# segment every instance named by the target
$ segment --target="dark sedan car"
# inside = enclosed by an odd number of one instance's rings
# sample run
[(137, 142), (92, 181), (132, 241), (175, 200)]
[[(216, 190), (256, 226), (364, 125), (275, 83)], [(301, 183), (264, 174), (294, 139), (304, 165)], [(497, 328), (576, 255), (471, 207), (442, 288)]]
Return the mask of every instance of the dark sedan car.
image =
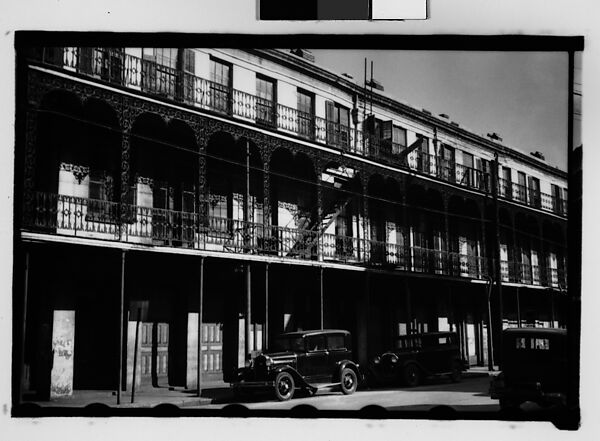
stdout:
[(525, 401), (534, 402), (543, 406), (554, 404), (565, 405), (568, 384), (567, 375), (567, 331), (563, 329), (543, 328), (510, 328), (504, 330), (502, 336), (502, 354), (501, 373), (492, 380), (490, 391), (491, 398), (498, 399), (501, 409), (516, 409)]
[(351, 342), (350, 332), (343, 330), (309, 330), (282, 334), (276, 338), (270, 350), (255, 357), (248, 367), (238, 369), (236, 381), (231, 384), (236, 395), (262, 390), (272, 390), (277, 398), (282, 401), (292, 399), (296, 389), (301, 389), (313, 395), (319, 388), (338, 388), (343, 394), (353, 394), (362, 378), (358, 364), (352, 361)]
[(462, 370), (465, 370), (465, 363), (461, 358), (457, 335), (452, 332), (434, 332), (430, 333), (414, 334), (401, 336), (396, 339), (394, 348), (375, 358), (369, 368), (369, 384), (402, 384), (409, 387), (414, 387), (420, 384), (423, 378), (438, 375), (449, 375), (452, 381), (460, 381)]

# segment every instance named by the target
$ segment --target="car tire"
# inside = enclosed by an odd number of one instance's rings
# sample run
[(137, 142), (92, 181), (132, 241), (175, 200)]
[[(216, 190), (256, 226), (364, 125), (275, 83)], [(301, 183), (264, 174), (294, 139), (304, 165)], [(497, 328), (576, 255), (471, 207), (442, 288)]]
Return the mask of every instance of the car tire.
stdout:
[(421, 372), (419, 368), (414, 364), (410, 364), (405, 366), (403, 370), (403, 381), (406, 386), (411, 387), (415, 387), (419, 385), (421, 381)]
[(276, 398), (280, 401), (285, 401), (289, 400), (293, 397), (295, 389), (295, 384), (292, 375), (287, 372), (280, 372), (276, 377), (274, 390)]
[(451, 381), (455, 383), (459, 382), (461, 380), (462, 372), (461, 366), (459, 362), (458, 361), (454, 361), (452, 365), (452, 368), (450, 376)]
[(504, 398), (500, 398), (499, 403), (501, 411), (516, 411), (520, 409), (520, 405), (521, 403), (515, 400)]
[(340, 374), (340, 387), (343, 394), (348, 395), (353, 394), (356, 390), (358, 383), (357, 376), (353, 369), (349, 368), (343, 368)]

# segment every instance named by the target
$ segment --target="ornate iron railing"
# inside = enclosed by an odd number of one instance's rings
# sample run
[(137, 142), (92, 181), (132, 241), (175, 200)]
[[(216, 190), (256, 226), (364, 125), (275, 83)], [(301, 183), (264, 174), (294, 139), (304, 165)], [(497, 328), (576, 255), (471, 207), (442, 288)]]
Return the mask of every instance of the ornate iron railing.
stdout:
[(312, 230), (298, 229), (212, 216), (201, 216), (196, 213), (133, 205), (41, 192), (33, 194), (33, 210), (24, 214), (24, 229), (52, 234), (125, 242), (154, 246), (164, 246), (233, 253), (248, 253), (306, 260), (320, 260), (401, 270), (406, 271), (482, 279), (487, 273), (485, 258), (403, 245), (361, 238), (319, 233)]
[(508, 181), (502, 178), (498, 178), (498, 188), (499, 196), (505, 199), (515, 201), (536, 208), (552, 212), (561, 216), (567, 216), (567, 200), (542, 192), (535, 192), (530, 189), (528, 190), (526, 186)]
[(519, 284), (536, 285), (557, 288), (566, 288), (567, 284), (566, 273), (566, 268), (555, 268), (548, 266), (533, 265), (520, 262), (508, 261), (503, 260), (500, 265), (501, 269), (501, 277), (503, 282), (517, 283)]
[[(40, 192), (33, 193), (32, 209), (24, 215), (24, 229), (68, 236), (73, 236), (158, 246), (178, 247), (232, 253), (248, 253), (306, 260), (319, 260), (446, 276), (484, 279), (488, 274), (488, 263), (485, 257), (403, 245), (361, 238), (316, 232), (312, 230), (298, 229), (214, 216), (201, 216), (197, 213), (125, 204), (94, 199)], [(501, 279), (506, 282), (566, 289), (566, 268), (555, 268), (510, 261), (500, 261)]]

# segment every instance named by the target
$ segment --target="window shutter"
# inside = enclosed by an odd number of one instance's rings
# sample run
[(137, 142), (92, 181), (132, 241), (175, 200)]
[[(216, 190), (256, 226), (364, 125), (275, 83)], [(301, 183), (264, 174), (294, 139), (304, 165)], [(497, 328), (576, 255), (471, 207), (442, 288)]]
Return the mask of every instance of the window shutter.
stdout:
[(193, 74), (195, 73), (195, 54), (192, 50), (188, 49), (184, 49), (183, 57), (184, 63), (183, 67), (184, 71)]
[(334, 117), (334, 102), (330, 101), (326, 101), (326, 120), (329, 122), (335, 122)]
[(386, 121), (382, 123), (382, 139), (391, 141), (392, 139), (393, 124), (391, 120), (390, 121)]

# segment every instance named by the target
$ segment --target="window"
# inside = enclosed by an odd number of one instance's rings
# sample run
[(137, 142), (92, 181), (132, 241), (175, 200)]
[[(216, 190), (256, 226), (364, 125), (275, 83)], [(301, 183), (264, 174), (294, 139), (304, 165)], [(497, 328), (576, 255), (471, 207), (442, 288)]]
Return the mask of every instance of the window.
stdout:
[(398, 126), (394, 125), (392, 129), (392, 153), (397, 154), (406, 148), (407, 142), (407, 130)]
[(447, 181), (454, 182), (455, 180), (455, 149), (443, 143), (440, 148), (440, 167), (442, 178)]
[(314, 117), (315, 113), (314, 108), (314, 94), (298, 88), (297, 93), (298, 125), (298, 134), (310, 138), (314, 137), (315, 124)]
[(541, 207), (540, 184), (539, 179), (533, 177), (529, 177), (529, 204), (534, 207), (539, 208)]
[(463, 167), (462, 172), (463, 176), (461, 178), (460, 184), (468, 186), (473, 186), (475, 181), (474, 170), (474, 156), (471, 154), (466, 152), (462, 152), (463, 162)]
[(210, 78), (211, 82), (210, 89), (210, 107), (214, 110), (226, 113), (231, 113), (232, 75), (232, 69), (231, 65), (222, 61), (212, 58), (210, 59)]
[(97, 171), (91, 170), (89, 177), (89, 196), (86, 220), (93, 221), (107, 222), (116, 220), (116, 206), (111, 203), (113, 196), (113, 179), (103, 171)]
[(326, 115), (327, 129), (326, 139), (328, 144), (343, 147), (347, 147), (349, 144), (349, 109), (341, 105), (328, 100), (326, 103)]
[(551, 188), (552, 186), (553, 211), (556, 213), (561, 213), (563, 212), (562, 205), (563, 200), (562, 199), (562, 189), (558, 186), (552, 183)]
[(264, 77), (257, 74), (256, 81), (256, 88), (257, 92), (256, 105), (256, 118), (257, 122), (272, 126), (276, 125), (276, 85), (275, 80)]
[(183, 91), (183, 96), (184, 100), (190, 102), (194, 102), (195, 94), (195, 54), (193, 50), (189, 49), (183, 49), (183, 85), (182, 83)]
[(501, 181), (500, 186), (500, 194), (508, 199), (512, 199), (512, 188), (511, 169), (503, 166), (502, 169), (502, 177), (503, 181)]
[(324, 335), (318, 335), (316, 336), (310, 336), (306, 338), (306, 349), (309, 351), (316, 351), (327, 350), (327, 348)]
[(476, 158), (476, 175), (477, 185), (480, 190), (487, 191), (489, 190), (490, 164), (488, 160), (484, 159)]
[(526, 193), (527, 186), (526, 188), (526, 177), (525, 173), (521, 172), (517, 172), (518, 180), (518, 184), (516, 185), (515, 196), (516, 199), (521, 202), (526, 202), (527, 198)]
[(550, 346), (549, 339), (541, 338), (534, 338), (536, 339), (532, 339), (532, 349), (543, 350), (549, 350)]
[(386, 153), (396, 155), (406, 148), (406, 130), (393, 124), (392, 120), (383, 122), (376, 120), (376, 136), (380, 137), (382, 146)]
[(176, 78), (177, 59), (178, 51), (176, 48), (144, 48), (142, 55), (142, 89), (153, 93), (170, 97), (174, 97), (176, 94), (177, 83)]
[(331, 350), (344, 350), (346, 349), (344, 339), (344, 335), (329, 335), (328, 338), (328, 348)]

